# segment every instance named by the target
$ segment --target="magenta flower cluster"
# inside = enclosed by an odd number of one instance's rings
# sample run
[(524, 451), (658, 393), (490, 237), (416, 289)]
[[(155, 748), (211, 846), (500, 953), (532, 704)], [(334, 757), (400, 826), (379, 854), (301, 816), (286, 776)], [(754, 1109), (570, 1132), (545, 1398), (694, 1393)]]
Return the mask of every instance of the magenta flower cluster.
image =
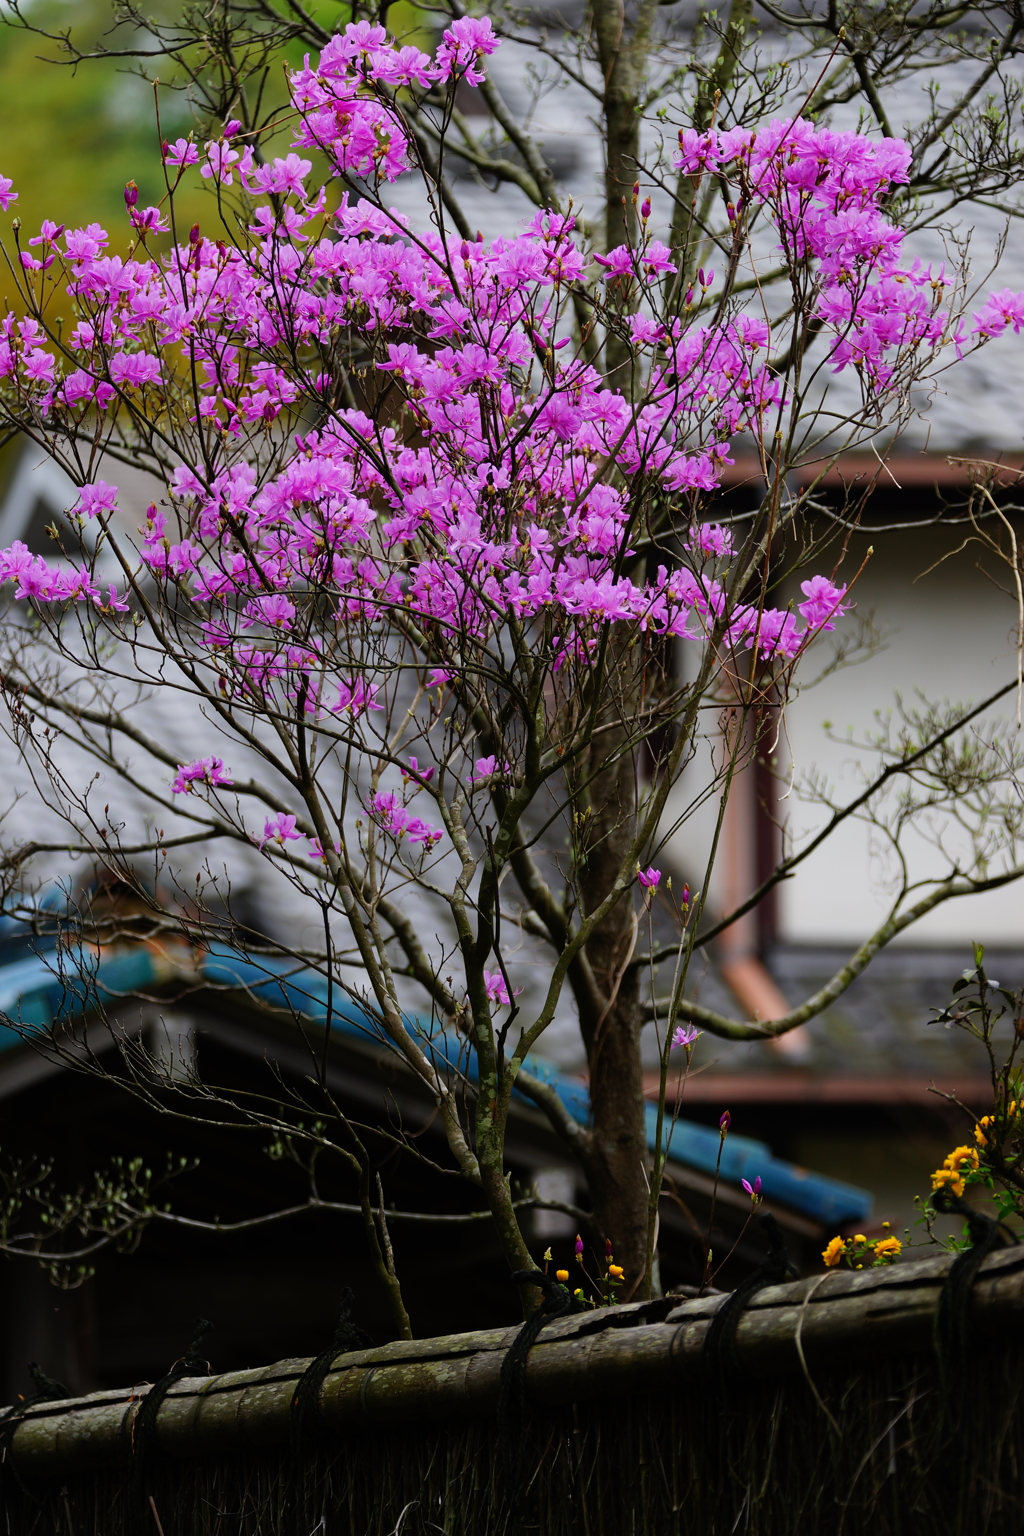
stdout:
[(218, 757), (211, 756), (193, 761), (186, 765), (179, 765), (171, 785), (173, 794), (181, 794), (191, 791), (194, 785), (201, 784), (211, 788), (233, 785), (233, 780), (225, 770), (224, 762)]
[[(111, 255), (100, 225), (71, 230), (47, 221), (23, 258), (27, 279), (42, 291), (62, 282), (79, 318), (60, 341), (15, 313), (0, 321), (0, 387), (12, 415), (28, 412), (53, 435), (82, 433), (102, 413), (160, 417), (179, 390), (183, 351), (197, 381), (185, 440), (204, 442), (168, 472), (165, 509), (149, 508), (135, 578), (176, 588), (175, 604), (194, 613), (196, 645), (228, 694), (304, 710), (352, 731), (383, 707), (371, 666), (331, 660), (321, 621), (309, 622), (311, 595), (339, 634), (365, 636), (395, 623), (431, 640), (423, 661), (427, 689), (452, 683), (458, 669), (428, 665), (518, 625), (545, 634), (556, 665), (586, 663), (609, 623), (752, 651), (766, 663), (789, 663), (848, 609), (844, 589), (822, 574), (805, 581), (796, 612), (733, 599), (728, 578), (735, 557), (728, 529), (695, 527), (686, 564), (629, 565), (638, 498), (681, 498), (718, 487), (737, 433), (770, 438), (785, 407), (772, 325), (761, 315), (702, 312), (715, 275), (705, 271), (684, 316), (660, 322), (653, 284), (675, 270), (671, 251), (649, 234), (645, 214), (638, 242), (593, 259), (576, 237), (573, 218), (541, 211), (519, 237), (446, 243), (434, 229), (416, 231), (375, 195), (328, 210), (326, 188), (307, 188), (312, 162), (294, 151), (260, 165), (233, 121), (202, 149), (185, 138), (163, 148), (171, 183), (191, 166), (240, 199), (249, 235), (233, 245), (203, 237), (199, 225), (163, 259), (148, 254), (145, 240), (163, 216), (125, 196), (138, 244), (131, 259)], [(790, 258), (810, 265), (815, 314), (830, 336), (833, 367), (858, 369), (869, 387), (882, 392), (905, 353), (964, 343), (944, 306), (945, 274), (902, 259), (903, 234), (884, 217), (883, 200), (907, 176), (908, 146), (781, 119), (754, 130), (680, 135), (679, 167), (735, 185), (734, 222), (756, 211)], [(431, 58), (365, 22), (350, 25), (290, 79), (298, 123), (293, 150), (322, 150), (338, 174), (361, 177), (377, 190), (410, 166), (400, 91), (482, 80), (482, 61), (498, 44), (488, 20), (454, 20)], [(629, 325), (643, 397), (631, 402), (568, 343), (573, 284), (593, 273), (596, 260), (607, 292), (638, 297)], [(110, 613), (128, 610), (123, 597), (16, 544), (0, 553), (0, 579), (40, 604), (87, 600)], [(396, 405), (392, 426), (345, 400), (327, 359), (355, 336)], [(442, 835), (379, 794), (368, 810), (382, 830), (429, 846)], [(1024, 323), (1024, 295), (993, 294), (975, 320), (979, 340)], [(117, 507), (117, 487), (99, 479), (82, 486), (75, 514), (105, 524)], [(311, 419), (270, 474), (260, 467), (262, 444)], [(502, 758), (477, 760), (470, 782), (499, 783), (513, 772)], [(277, 818), (263, 840), (283, 847), (295, 831)], [(17, 195), (0, 177), (0, 207)]]
[(373, 795), (369, 802), (368, 809), (375, 823), (396, 838), (404, 837), (409, 843), (425, 845), (428, 849), (444, 837), (443, 831), (429, 825), (419, 817), (414, 816), (395, 793), (382, 791)]
[[(898, 139), (873, 140), (854, 132), (837, 132), (801, 119), (778, 119), (756, 129), (680, 133), (676, 167), (694, 175), (708, 173), (738, 188), (732, 216), (769, 209), (780, 236), (780, 248), (793, 260), (813, 259), (820, 289), (816, 311), (834, 337), (830, 356), (837, 371), (854, 363), (877, 386), (885, 386), (893, 376), (892, 355), (896, 349), (923, 345), (933, 349), (950, 341), (959, 351), (966, 339), (959, 325), (952, 328), (942, 306), (943, 290), (950, 284), (944, 270), (903, 259), (903, 232), (886, 219), (878, 203), (894, 184), (907, 183), (911, 160), (910, 145)], [(992, 296), (975, 318), (974, 334), (988, 338), (1011, 326), (1018, 332), (1024, 324), (1024, 295), (1005, 290)]]

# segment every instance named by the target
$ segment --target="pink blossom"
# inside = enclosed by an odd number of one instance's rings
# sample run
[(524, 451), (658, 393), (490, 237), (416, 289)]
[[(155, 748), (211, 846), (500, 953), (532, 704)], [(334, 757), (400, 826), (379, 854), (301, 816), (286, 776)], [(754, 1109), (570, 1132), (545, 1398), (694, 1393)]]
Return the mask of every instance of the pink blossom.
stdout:
[(94, 483), (83, 485), (80, 490), (78, 502), (73, 510), (73, 514), (92, 518), (105, 513), (110, 513), (116, 510), (118, 487), (101, 480)]
[(312, 169), (312, 163), (292, 153), (283, 158), (276, 158), (267, 165), (256, 168), (251, 177), (252, 185), (260, 191), (282, 195), (293, 195), (300, 198), (305, 197), (304, 179)]
[(397, 838), (405, 838), (411, 843), (424, 844), (428, 849), (444, 838), (443, 830), (432, 827), (409, 811), (393, 792), (378, 792), (371, 799), (369, 809), (381, 826)]
[(205, 178), (217, 181), (226, 186), (233, 185), (233, 173), (231, 168), (239, 159), (239, 154), (226, 144), (212, 141), (206, 144), (206, 163), (202, 164), (200, 174)]
[(445, 80), (453, 75), (463, 78), (469, 86), (480, 86), (486, 76), (477, 66), (481, 58), (494, 52), (501, 42), (495, 35), (489, 18), (478, 19), (465, 16), (456, 20), (444, 31), (442, 41), (436, 52), (435, 63), (437, 78)]
[(180, 137), (172, 145), (164, 143), (164, 159), (166, 164), (173, 166), (184, 168), (198, 163), (199, 155), (197, 147), (188, 139)]
[[(309, 857), (315, 861), (326, 861), (326, 857), (320, 837), (315, 837), (308, 840), (309, 848)], [(340, 846), (336, 841), (333, 845), (335, 853), (340, 853)]]
[(19, 193), (12, 191), (13, 181), (7, 177), (0, 176), (0, 207), (4, 212), (8, 211), (11, 204), (18, 199)]
[(218, 756), (195, 760), (186, 765), (179, 765), (171, 785), (172, 793), (179, 794), (189, 792), (195, 783), (201, 783), (212, 788), (233, 785), (233, 780), (225, 770), (223, 762)]
[(433, 777), (436, 769), (432, 766), (421, 768), (416, 757), (410, 756), (407, 768), (402, 769), (403, 778), (412, 779), (423, 784), (428, 784)]
[(691, 1047), (702, 1034), (693, 1025), (677, 1025), (672, 1036), (672, 1047)]
[(55, 224), (52, 220), (42, 220), (40, 235), (31, 238), (28, 242), (30, 246), (51, 246), (64, 232), (66, 226)]
[(491, 1003), (503, 1006), (509, 1006), (511, 1002), (506, 982), (500, 972), (493, 973), (484, 969), (483, 976), (487, 997)]
[(508, 762), (504, 762), (499, 769), (498, 758), (494, 755), (479, 758), (475, 762), (472, 774), (467, 781), (471, 783), (479, 783), (498, 775), (507, 775), (511, 768)]
[(278, 846), (283, 848), (286, 842), (300, 839), (302, 835), (296, 829), (296, 816), (280, 813), (274, 817), (266, 819), (262, 838), (259, 845), (261, 849), (269, 842), (273, 842)]
[(96, 606), (109, 613), (130, 611), (130, 605), (122, 595), (118, 593), (116, 585), (108, 583), (106, 600), (102, 601), (98, 594), (92, 598)]
[(800, 584), (806, 600), (798, 605), (799, 611), (807, 620), (810, 627), (830, 631), (835, 629), (834, 619), (840, 617), (849, 610), (850, 605), (841, 603), (846, 591), (846, 587), (837, 587), (826, 577), (816, 576)]
[(687, 548), (704, 558), (719, 558), (732, 554), (733, 550), (732, 533), (716, 524), (703, 524), (693, 531), (687, 539)]
[(380, 711), (384, 709), (384, 705), (376, 703), (376, 697), (380, 690), (379, 685), (368, 683), (362, 678), (357, 677), (340, 682), (337, 702), (331, 708), (331, 713), (350, 713), (354, 720), (367, 711)]
[(143, 353), (128, 354), (121, 352), (111, 357), (108, 367), (110, 380), (124, 387), (133, 387), (140, 388), (147, 384), (160, 382), (161, 368), (160, 360), (151, 354)]
[(641, 887), (646, 890), (653, 890), (657, 888), (661, 879), (661, 871), (649, 866), (646, 871), (637, 870), (637, 880)]
[(607, 269), (608, 278), (619, 276), (632, 276), (634, 271), (633, 253), (628, 246), (622, 245), (611, 250), (606, 256), (595, 252), (594, 259), (598, 264)]
[(143, 209), (133, 208), (130, 214), (131, 224), (141, 233), (166, 233), (170, 228), (160, 208), (156, 206), (150, 206)]
[(1010, 325), (1016, 334), (1024, 327), (1024, 292), (1016, 293), (1009, 289), (1003, 289), (989, 295), (982, 309), (974, 314), (974, 333), (987, 337), (998, 335)]
[(37, 348), (31, 350), (27, 355), (24, 362), (24, 371), (26, 378), (31, 381), (49, 383), (53, 382), (55, 361), (54, 357), (42, 349)]

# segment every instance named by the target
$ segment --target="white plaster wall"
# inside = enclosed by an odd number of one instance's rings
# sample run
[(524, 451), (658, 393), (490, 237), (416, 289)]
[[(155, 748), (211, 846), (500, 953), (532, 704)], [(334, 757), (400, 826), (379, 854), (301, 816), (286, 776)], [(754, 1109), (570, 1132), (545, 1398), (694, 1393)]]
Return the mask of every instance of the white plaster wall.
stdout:
[[(814, 765), (826, 775), (839, 800), (854, 796), (873, 759), (841, 738), (851, 729), (855, 740), (877, 726), (876, 712), (893, 708), (898, 693), (910, 704), (918, 692), (933, 701), (979, 701), (1015, 675), (1016, 606), (975, 568), (977, 555), (969, 551), (922, 575), (953, 539), (930, 529), (874, 537), (876, 552), (856, 590), (859, 609), (872, 612), (887, 635), (885, 647), (862, 664), (846, 669), (799, 694), (787, 709), (780, 758), (791, 763), (798, 780)], [(894, 863), (880, 839), (861, 823), (847, 823), (780, 891), (779, 914), (782, 939), (805, 943), (851, 942), (863, 938), (885, 917), (891, 898)], [(901, 937), (903, 942), (1020, 944), (1024, 939), (1024, 881), (1002, 890), (954, 900), (933, 911)], [(787, 803), (788, 828), (798, 844), (823, 822), (824, 810), (801, 799), (796, 790)], [(947, 865), (924, 837), (911, 837), (906, 845), (914, 878), (940, 873)], [(828, 642), (822, 639), (807, 658), (803, 676), (811, 676)], [(1011, 694), (994, 712), (1013, 722), (1015, 702)], [(965, 846), (944, 823), (950, 847)], [(858, 564), (868, 540), (863, 538), (851, 564)]]

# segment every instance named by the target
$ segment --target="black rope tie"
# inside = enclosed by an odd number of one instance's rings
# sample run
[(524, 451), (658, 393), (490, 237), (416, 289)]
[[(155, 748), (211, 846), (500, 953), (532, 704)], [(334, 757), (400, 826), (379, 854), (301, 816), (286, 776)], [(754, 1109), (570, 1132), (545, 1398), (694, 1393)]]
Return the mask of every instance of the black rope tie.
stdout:
[(132, 1502), (139, 1536), (153, 1536), (152, 1511), (147, 1507), (146, 1486), (147, 1462), (158, 1449), (157, 1418), (161, 1405), (176, 1382), (188, 1376), (204, 1376), (210, 1373), (209, 1362), (199, 1353), (203, 1342), (214, 1326), (208, 1319), (196, 1318), (192, 1339), (186, 1351), (171, 1367), (167, 1373), (150, 1387), (131, 1425), (132, 1486)]
[(0, 1416), (0, 1462), (4, 1474), (12, 1474), (17, 1482), (21, 1491), (38, 1504), (42, 1501), (34, 1495), (21, 1477), (13, 1460), (12, 1449), (14, 1434), (27, 1410), (42, 1403), (66, 1400), (73, 1396), (70, 1389), (44, 1372), (36, 1361), (29, 1361), (27, 1369), (37, 1390), (10, 1407)]
[(506, 1502), (512, 1519), (521, 1523), (523, 1516), (523, 1434), (527, 1417), (526, 1370), (530, 1351), (547, 1323), (574, 1310), (574, 1300), (566, 1287), (538, 1270), (520, 1270), (509, 1276), (515, 1285), (532, 1285), (544, 1292), (541, 1306), (526, 1319), (502, 1362), (498, 1406), (498, 1431)]
[(304, 1453), (310, 1442), (323, 1438), (326, 1430), (321, 1407), (321, 1389), (337, 1358), (346, 1353), (374, 1347), (375, 1341), (350, 1318), (354, 1297), (351, 1288), (345, 1287), (341, 1293), (335, 1326), (330, 1346), (312, 1359), (295, 1386), (290, 1407), (289, 1440), (289, 1473), (284, 1496), (285, 1509), (291, 1512), (295, 1530), (301, 1530), (301, 1488)]
[(932, 1195), (931, 1204), (941, 1214), (960, 1215), (965, 1219), (971, 1246), (960, 1252), (950, 1268), (943, 1284), (935, 1317), (934, 1344), (938, 1362), (945, 1428), (953, 1434), (958, 1430), (962, 1411), (965, 1406), (971, 1368), (971, 1301), (973, 1285), (983, 1261), (995, 1249), (1008, 1244), (999, 1222), (950, 1190), (939, 1190)]
[(741, 1315), (754, 1295), (767, 1286), (784, 1282), (788, 1276), (799, 1277), (787, 1251), (780, 1227), (772, 1214), (766, 1213), (757, 1217), (768, 1243), (768, 1256), (725, 1300), (715, 1314), (705, 1336), (702, 1347), (702, 1361), (705, 1371), (720, 1383), (740, 1373), (736, 1349), (736, 1332)]
[(770, 1285), (783, 1283), (789, 1276), (797, 1279), (797, 1272), (790, 1259), (781, 1230), (774, 1216), (766, 1212), (757, 1217), (768, 1244), (768, 1254), (762, 1264), (752, 1271), (718, 1308), (705, 1335), (701, 1352), (702, 1365), (706, 1377), (710, 1379), (712, 1404), (704, 1417), (707, 1468), (716, 1467), (719, 1481), (724, 1487), (729, 1481), (729, 1431), (732, 1420), (732, 1384), (740, 1374), (736, 1340), (737, 1328), (744, 1311), (755, 1294)]
[(37, 1389), (36, 1393), (23, 1401), (20, 1411), (40, 1403), (70, 1399), (73, 1395), (69, 1388), (62, 1383), (46, 1375), (36, 1361), (29, 1361), (28, 1372)]
[(345, 1287), (341, 1294), (334, 1332), (329, 1347), (312, 1359), (297, 1383), (292, 1398), (290, 1414), (290, 1442), (293, 1461), (300, 1455), (303, 1439), (323, 1433), (324, 1427), (320, 1401), (321, 1390), (337, 1356), (349, 1352), (374, 1347), (374, 1340), (350, 1318), (354, 1297), (351, 1288)]
[(983, 1464), (979, 1435), (984, 1433), (977, 1420), (977, 1398), (980, 1390), (984, 1396), (973, 1345), (972, 1291), (978, 1272), (987, 1255), (1008, 1243), (999, 1222), (948, 1189), (933, 1192), (931, 1206), (941, 1214), (961, 1216), (965, 1221), (970, 1246), (958, 1253), (943, 1282), (936, 1311), (933, 1338), (938, 1374), (938, 1402), (934, 1420), (934, 1494), (952, 1530), (967, 1530), (975, 1525), (976, 1469)]

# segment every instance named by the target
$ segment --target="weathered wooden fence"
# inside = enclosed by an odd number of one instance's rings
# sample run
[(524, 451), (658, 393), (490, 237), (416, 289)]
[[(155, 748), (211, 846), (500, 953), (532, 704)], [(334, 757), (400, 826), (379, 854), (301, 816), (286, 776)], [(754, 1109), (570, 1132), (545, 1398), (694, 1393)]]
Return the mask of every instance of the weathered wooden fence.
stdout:
[(146, 1387), (27, 1407), (4, 1425), (3, 1512), (9, 1536), (468, 1536), (725, 1536), (731, 1532), (762, 1536), (1018, 1536), (1024, 1528), (1024, 1246), (992, 1253), (959, 1303), (959, 1347), (935, 1348), (935, 1322), (952, 1260), (948, 1255), (860, 1273), (839, 1272), (758, 1291), (741, 1314), (729, 1354), (708, 1359), (702, 1343), (722, 1297), (615, 1308), (550, 1322), (529, 1354), (522, 1378), (502, 1397), (501, 1366), (518, 1330), (481, 1332), (344, 1353), (311, 1374), (309, 1361), (285, 1361), (264, 1369), (162, 1383), (146, 1414)]

